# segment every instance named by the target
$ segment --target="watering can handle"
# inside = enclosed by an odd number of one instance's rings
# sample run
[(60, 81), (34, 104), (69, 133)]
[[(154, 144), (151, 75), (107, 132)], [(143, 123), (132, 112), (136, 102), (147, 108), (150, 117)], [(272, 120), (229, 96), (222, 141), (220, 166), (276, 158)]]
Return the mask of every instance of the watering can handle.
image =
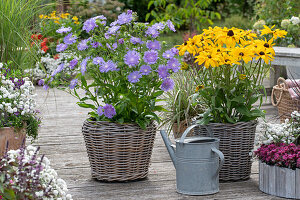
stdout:
[[(197, 126), (199, 126), (199, 124), (195, 124), (190, 126), (184, 131), (184, 132), (181, 137), (179, 143), (183, 143), (185, 138), (190, 131)], [(208, 132), (211, 138), (212, 136), (213, 138), (213, 135), (210, 127), (206, 126), (203, 126)]]
[(215, 173), (214, 177), (217, 177), (224, 163), (224, 154), (222, 152), (215, 148), (210, 149), (219, 156), (220, 160), (219, 166), (217, 172), (216, 170), (216, 175)]

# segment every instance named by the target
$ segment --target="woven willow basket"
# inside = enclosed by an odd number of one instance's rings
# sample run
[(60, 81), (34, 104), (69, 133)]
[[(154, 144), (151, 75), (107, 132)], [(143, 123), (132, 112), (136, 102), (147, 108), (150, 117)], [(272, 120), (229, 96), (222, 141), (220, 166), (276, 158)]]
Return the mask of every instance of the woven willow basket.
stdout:
[(220, 181), (231, 181), (246, 180), (250, 178), (251, 170), (251, 165), (252, 165), (250, 152), (251, 152), (254, 146), (254, 141), (257, 123), (257, 121), (251, 121), (249, 122), (240, 122), (233, 124), (211, 123), (205, 126), (210, 130), (211, 133), (202, 125), (195, 127), (194, 132), (198, 135), (211, 137), (212, 136), (220, 139), (220, 143), (219, 150), (224, 154), (225, 158), (225, 162), (219, 174)]
[(100, 121), (95, 122), (91, 121), (85, 121), (82, 128), (83, 133), (89, 159), (91, 168), (92, 176), (94, 178), (101, 181), (127, 181), (145, 178), (148, 174), (148, 170), (153, 147), (154, 140), (156, 133), (156, 127), (154, 124), (150, 124), (147, 128), (147, 130), (142, 130), (138, 125), (128, 124), (119, 124), (110, 122)]
[(288, 90), (289, 87), (285, 81), (285, 79), (280, 77), (277, 81), (277, 85), (274, 86), (272, 90), (271, 99), (273, 106), (277, 107), (279, 116), (282, 123), (286, 120), (284, 119), (290, 119), (291, 117), (291, 113), (294, 111), (300, 111), (300, 101), (296, 99), (292, 99), (290, 94)]

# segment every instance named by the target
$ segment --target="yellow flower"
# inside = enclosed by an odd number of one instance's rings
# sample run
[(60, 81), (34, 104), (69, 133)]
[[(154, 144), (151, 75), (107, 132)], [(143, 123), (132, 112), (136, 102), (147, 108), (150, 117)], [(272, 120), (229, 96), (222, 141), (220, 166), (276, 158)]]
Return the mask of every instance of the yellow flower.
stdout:
[(261, 31), (261, 36), (263, 36), (263, 35), (272, 33), (272, 35), (274, 31), (270, 30), (276, 26), (274, 24), (271, 28), (267, 27), (269, 26), (263, 25), (264, 29), (262, 30)]
[(75, 21), (78, 21), (78, 17), (76, 16), (75, 15), (72, 19)]
[(226, 44), (227, 47), (234, 47), (239, 40), (240, 37), (239, 30), (235, 28), (227, 29), (225, 26), (224, 29), (222, 31), (215, 33), (219, 35), (216, 36), (217, 43), (220, 45)]
[(181, 66), (181, 70), (187, 70), (189, 67), (190, 66), (186, 63), (185, 63)]
[(248, 63), (254, 56), (254, 55), (250, 48), (245, 48), (237, 47), (231, 50), (233, 51), (230, 52), (231, 56), (234, 56), (237, 60), (241, 61), (242, 60), (246, 63)]
[(240, 80), (242, 80), (246, 79), (246, 75), (242, 74), (240, 74), (239, 77)]
[(269, 61), (272, 61), (273, 59), (272, 53), (271, 53), (270, 49), (266, 48), (262, 46), (261, 46), (257, 48), (256, 51), (257, 57), (256, 55), (256, 60), (260, 59), (260, 58), (264, 60), (266, 64), (269, 64)]
[(181, 56), (185, 55), (184, 54), (187, 50), (188, 46), (187, 42), (185, 42), (181, 45), (177, 45), (178, 47), (177, 48), (179, 51), (179, 55)]
[(202, 89), (204, 89), (204, 85), (198, 85), (195, 90), (195, 92), (197, 92)]
[(59, 24), (60, 24), (60, 22), (56, 20), (56, 21), (53, 22)]
[(274, 39), (278, 38), (276, 37), (283, 38), (284, 38), (287, 33), (287, 31), (278, 29), (275, 29), (274, 33), (273, 34)]
[(42, 14), (38, 16), (40, 17), (38, 18), (43, 19), (44, 17), (44, 15)]
[(204, 52), (199, 52), (201, 53), (197, 56), (196, 57), (196, 61), (194, 61), (198, 63), (198, 65), (202, 65), (204, 62), (204, 66), (207, 68), (211, 67), (215, 67), (219, 66), (219, 63), (218, 63), (220, 60), (219, 56), (214, 52), (210, 52), (202, 51)]
[(79, 24), (79, 22), (78, 21), (74, 21), (75, 24)]

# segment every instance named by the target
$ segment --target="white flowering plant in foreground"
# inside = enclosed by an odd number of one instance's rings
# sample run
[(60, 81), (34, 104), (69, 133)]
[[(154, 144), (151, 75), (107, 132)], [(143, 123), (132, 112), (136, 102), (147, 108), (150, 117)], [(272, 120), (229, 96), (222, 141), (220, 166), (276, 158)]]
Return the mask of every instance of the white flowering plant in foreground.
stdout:
[(300, 144), (300, 113), (296, 111), (295, 111), (291, 114), (291, 118), (289, 121), (287, 118), (285, 122), (281, 124), (277, 124), (267, 123), (262, 124), (264, 132), (260, 135), (257, 135), (256, 142), (259, 144), (265, 144), (276, 143), (274, 144), (285, 143), (289, 144), (291, 143)]
[(23, 147), (17, 150), (12, 150), (8, 151), (0, 161), (0, 200), (12, 200), (10, 199), (20, 200), (71, 200), (72, 196), (66, 192), (68, 192), (67, 186), (64, 180), (59, 178), (55, 170), (50, 167), (50, 162), (44, 155), (40, 156), (39, 153), (39, 149), (33, 146), (29, 146), (23, 149)]
[(69, 62), (67, 61), (73, 58), (80, 59), (80, 58), (75, 56), (71, 53), (59, 53), (54, 56), (53, 56), (48, 53), (41, 57), (40, 61), (36, 63), (36, 64), (35, 68), (26, 69), (24, 72), (30, 76), (33, 80), (38, 82), (39, 85), (43, 85), (45, 77), (46, 79), (48, 74), (52, 75), (51, 74), (62, 64), (65, 66), (62, 72), (59, 74), (61, 79), (68, 81), (73, 77), (75, 77), (78, 72), (81, 72), (78, 70), (74, 69), (74, 67), (70, 66)]
[(38, 116), (38, 111), (36, 107), (34, 87), (31, 81), (27, 78), (23, 78), (20, 72), (14, 70), (10, 62), (5, 64), (0, 63), (0, 127), (13, 127), (17, 129), (26, 128), (27, 135), (35, 139), (37, 136), (38, 128), (41, 122), (40, 118)]

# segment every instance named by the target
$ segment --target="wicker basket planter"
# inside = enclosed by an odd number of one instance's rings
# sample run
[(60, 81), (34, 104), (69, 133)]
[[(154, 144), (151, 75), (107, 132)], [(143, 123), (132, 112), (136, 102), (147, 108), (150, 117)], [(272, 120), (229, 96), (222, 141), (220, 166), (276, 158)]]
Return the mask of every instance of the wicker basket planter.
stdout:
[(211, 136), (215, 137), (220, 139), (220, 145), (219, 150), (224, 154), (225, 158), (225, 162), (219, 174), (220, 181), (233, 181), (246, 180), (250, 178), (252, 164), (251, 159), (250, 153), (254, 146), (254, 141), (257, 123), (257, 121), (251, 121), (249, 122), (240, 122), (233, 124), (211, 123), (205, 126), (211, 131), (212, 135), (208, 131), (204, 126), (198, 126), (194, 129), (195, 135), (207, 136)]
[(148, 170), (153, 147), (154, 140), (156, 133), (156, 127), (154, 124), (150, 124), (145, 131), (137, 125), (131, 124), (119, 124), (110, 122), (100, 121), (95, 122), (91, 121), (85, 121), (83, 125), (82, 130), (86, 146), (91, 168), (92, 177), (101, 181), (130, 181), (145, 178), (148, 174)]
[(292, 170), (292, 169), (275, 166), (271, 166), (266, 164), (266, 163), (259, 162), (259, 189), (263, 192), (272, 195), (288, 198), (300, 199), (300, 169)]
[(26, 137), (26, 131), (24, 128), (18, 131), (17, 131), (12, 127), (3, 127), (5, 128), (0, 128), (0, 156), (1, 158), (4, 154), (6, 150), (7, 143), (8, 141), (8, 150), (15, 150), (20, 148), (22, 144)]
[[(188, 127), (188, 125), (186, 121), (187, 120), (184, 120), (180, 122), (179, 125), (179, 127), (177, 123), (175, 123), (174, 122), (173, 127), (172, 129), (175, 140), (176, 139), (180, 138), (184, 132)], [(193, 136), (193, 130), (191, 130), (190, 133), (189, 132), (187, 136), (189, 137)]]
[(292, 111), (300, 111), (300, 101), (296, 99), (292, 99), (290, 94), (288, 90), (289, 87), (288, 86), (284, 79), (280, 77), (277, 82), (277, 85), (274, 86), (272, 90), (271, 98), (273, 106), (276, 106), (278, 110), (278, 112), (280, 119), (280, 120), (282, 124), (285, 120), (286, 119), (290, 119)]

